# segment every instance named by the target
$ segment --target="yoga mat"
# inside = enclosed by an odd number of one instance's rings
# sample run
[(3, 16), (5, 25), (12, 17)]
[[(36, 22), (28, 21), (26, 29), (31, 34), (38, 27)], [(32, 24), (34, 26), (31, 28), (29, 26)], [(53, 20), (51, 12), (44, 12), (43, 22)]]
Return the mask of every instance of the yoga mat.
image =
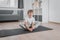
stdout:
[(0, 38), (5, 37), (17, 35), (20, 35), (30, 33), (40, 32), (43, 31), (52, 30), (52, 28), (48, 28), (43, 26), (40, 26), (33, 31), (34, 32), (25, 31), (25, 30), (20, 28), (16, 29), (12, 29), (0, 30)]

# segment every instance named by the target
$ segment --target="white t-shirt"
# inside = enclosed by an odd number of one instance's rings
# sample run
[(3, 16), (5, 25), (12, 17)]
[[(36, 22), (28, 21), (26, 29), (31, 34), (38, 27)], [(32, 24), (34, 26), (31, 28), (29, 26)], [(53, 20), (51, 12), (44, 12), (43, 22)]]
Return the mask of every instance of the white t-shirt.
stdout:
[(25, 20), (27, 22), (29, 23), (27, 24), (33, 24), (31, 23), (35, 22), (35, 18), (34, 17), (28, 18), (30, 17), (26, 17)]

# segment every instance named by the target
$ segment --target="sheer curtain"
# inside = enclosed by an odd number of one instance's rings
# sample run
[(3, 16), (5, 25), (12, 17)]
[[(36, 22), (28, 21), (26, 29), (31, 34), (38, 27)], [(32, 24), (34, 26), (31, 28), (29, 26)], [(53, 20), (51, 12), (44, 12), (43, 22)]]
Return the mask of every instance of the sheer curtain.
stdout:
[(0, 7), (10, 7), (17, 8), (18, 3), (17, 2), (19, 1), (15, 0), (0, 0)]
[(10, 0), (10, 7), (18, 8), (18, 0)]
[(9, 3), (11, 3), (9, 1), (11, 0), (0, 0), (0, 7), (9, 7)]

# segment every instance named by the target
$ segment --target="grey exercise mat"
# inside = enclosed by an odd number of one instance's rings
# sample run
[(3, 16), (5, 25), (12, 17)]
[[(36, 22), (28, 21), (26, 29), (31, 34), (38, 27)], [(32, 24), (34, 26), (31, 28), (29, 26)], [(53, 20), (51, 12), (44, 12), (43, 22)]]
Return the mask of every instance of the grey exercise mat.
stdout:
[(32, 32), (26, 31), (23, 29), (17, 28), (19, 29), (11, 29), (7, 30), (9, 29), (5, 30), (0, 30), (0, 38), (5, 37), (11, 36), (24, 34), (31, 33), (39, 32), (44, 31), (51, 30), (53, 29), (42, 26), (40, 26), (37, 28)]

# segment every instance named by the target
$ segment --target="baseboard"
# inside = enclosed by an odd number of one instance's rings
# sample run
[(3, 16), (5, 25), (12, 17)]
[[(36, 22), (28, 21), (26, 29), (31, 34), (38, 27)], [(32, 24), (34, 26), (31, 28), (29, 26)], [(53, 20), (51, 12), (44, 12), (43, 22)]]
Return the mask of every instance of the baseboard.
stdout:
[(60, 24), (60, 22), (48, 21), (49, 23), (53, 23)]

